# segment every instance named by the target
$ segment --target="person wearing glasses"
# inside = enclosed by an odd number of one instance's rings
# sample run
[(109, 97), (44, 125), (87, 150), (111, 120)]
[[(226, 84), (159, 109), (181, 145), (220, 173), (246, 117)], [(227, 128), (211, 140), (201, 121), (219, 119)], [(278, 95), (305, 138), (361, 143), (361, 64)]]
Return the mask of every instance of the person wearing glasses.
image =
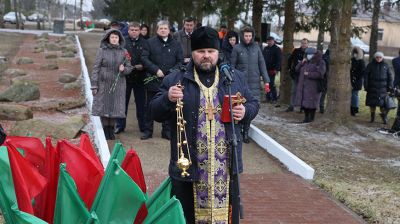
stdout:
[(374, 58), (367, 66), (364, 73), (364, 88), (367, 93), (366, 98), (366, 106), (370, 107), (371, 118), (370, 121), (372, 124), (375, 120), (375, 115), (376, 107), (379, 106), (381, 111), (380, 115), (384, 124), (388, 123), (387, 117), (388, 111), (385, 107), (385, 98), (387, 97), (388, 93), (393, 87), (393, 80), (388, 64), (385, 63), (383, 59), (384, 55), (382, 52), (379, 51), (374, 54)]

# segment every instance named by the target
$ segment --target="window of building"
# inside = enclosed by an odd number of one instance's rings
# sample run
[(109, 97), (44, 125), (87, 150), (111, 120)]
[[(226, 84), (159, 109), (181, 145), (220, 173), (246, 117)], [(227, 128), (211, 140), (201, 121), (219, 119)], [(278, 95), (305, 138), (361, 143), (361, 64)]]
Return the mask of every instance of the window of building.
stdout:
[(382, 29), (378, 29), (378, 41), (381, 40), (383, 40), (383, 34), (384, 30)]

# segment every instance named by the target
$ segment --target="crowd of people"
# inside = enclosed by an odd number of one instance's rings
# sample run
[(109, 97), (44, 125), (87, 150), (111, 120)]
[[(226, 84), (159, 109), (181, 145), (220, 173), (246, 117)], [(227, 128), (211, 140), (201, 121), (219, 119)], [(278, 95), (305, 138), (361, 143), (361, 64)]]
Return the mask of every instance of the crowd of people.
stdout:
[[(194, 30), (201, 26), (193, 17), (184, 18), (182, 30), (172, 33), (171, 26), (168, 21), (159, 21), (156, 28), (156, 35), (150, 38), (150, 28), (145, 24), (112, 22), (103, 39), (97, 57), (92, 78), (92, 87), (95, 98), (94, 110), (95, 114), (101, 116), (107, 139), (114, 139), (115, 135), (125, 130), (129, 102), (133, 91), (136, 107), (136, 117), (138, 122), (142, 141), (153, 137), (153, 120), (148, 111), (148, 105), (156, 94), (164, 77), (174, 71), (183, 70), (192, 61), (191, 36)], [(219, 60), (228, 62), (232, 68), (241, 71), (254, 97), (260, 101), (265, 97), (266, 101), (275, 105), (280, 96), (275, 84), (275, 78), (281, 69), (282, 52), (273, 37), (267, 37), (266, 47), (256, 41), (253, 27), (247, 26), (243, 27), (239, 33), (233, 30), (227, 30), (226, 26), (221, 26), (218, 35), (220, 47), (219, 52)], [(303, 38), (300, 47), (294, 49), (288, 59), (288, 68), (292, 81), (290, 105), (285, 112), (292, 112), (297, 106), (304, 115), (304, 123), (313, 122), (317, 108), (321, 114), (325, 112), (325, 98), (328, 86), (327, 81), (329, 72), (329, 49), (324, 53), (314, 48), (310, 47), (308, 39)], [(363, 88), (367, 92), (366, 103), (371, 112), (371, 122), (375, 121), (376, 106), (380, 108), (380, 115), (384, 124), (388, 122), (387, 114), (389, 110), (387, 101), (395, 87), (399, 88), (400, 58), (393, 59), (393, 66), (395, 73), (394, 81), (388, 65), (383, 60), (383, 52), (375, 53), (373, 60), (365, 66), (363, 51), (356, 46), (352, 50), (350, 75), (351, 91), (350, 115), (355, 116), (359, 111), (359, 91)], [(170, 126), (166, 120), (162, 125), (162, 138), (171, 139)], [(248, 131), (251, 123), (243, 123), (241, 135), (244, 142), (249, 143)], [(109, 91), (117, 73), (121, 73), (115, 83), (117, 91)], [(120, 38), (115, 44), (111, 42), (110, 34), (115, 34)], [(124, 114), (120, 113), (121, 106), (120, 101), (124, 101)], [(263, 93), (261, 95), (261, 87), (260, 78), (264, 84)], [(124, 55), (130, 55), (130, 61), (125, 60)], [(113, 53), (118, 51), (119, 58)], [(116, 66), (116, 62), (123, 66)], [(117, 99), (109, 102), (113, 98)]]
[[(115, 139), (115, 135), (125, 131), (129, 102), (133, 91), (136, 107), (136, 116), (142, 141), (153, 137), (153, 121), (162, 123), (161, 137), (171, 141), (171, 157), (169, 165), (169, 173), (172, 185), (171, 195), (176, 195), (182, 205), (187, 223), (227, 223), (238, 218), (240, 211), (236, 201), (238, 192), (237, 175), (243, 171), (242, 156), (242, 142), (248, 143), (250, 123), (258, 113), (261, 99), (265, 97), (266, 101), (275, 105), (280, 96), (275, 84), (275, 79), (281, 70), (282, 52), (273, 37), (267, 37), (267, 42), (265, 47), (256, 41), (254, 28), (247, 26), (243, 27), (239, 33), (222, 26), (218, 32), (212, 28), (200, 25), (192, 18), (184, 18), (182, 30), (172, 33), (170, 22), (163, 20), (157, 22), (156, 35), (149, 37), (150, 30), (148, 26), (134, 22), (122, 27), (119, 23), (112, 23), (110, 29), (106, 31), (97, 53), (91, 80), (94, 97), (92, 115), (100, 115), (106, 139)], [(304, 114), (304, 123), (314, 122), (316, 110), (323, 114), (325, 109), (325, 98), (328, 86), (329, 50), (324, 53), (308, 45), (308, 39), (302, 39), (300, 47), (294, 49), (288, 60), (288, 67), (292, 81), (290, 105), (285, 112), (293, 112), (297, 106)], [(359, 92), (363, 87), (367, 93), (366, 104), (371, 109), (371, 122), (374, 122), (376, 106), (380, 107), (382, 121), (387, 124), (387, 113), (393, 106), (388, 106), (392, 93), (400, 95), (399, 85), (400, 77), (400, 56), (393, 60), (395, 75), (394, 81), (388, 65), (384, 62), (382, 52), (376, 52), (373, 59), (366, 67), (362, 50), (356, 47), (352, 51), (349, 75), (352, 88), (351, 95), (350, 115), (355, 116), (359, 110)], [(231, 109), (225, 105), (226, 97), (230, 93), (236, 97)], [(232, 117), (224, 118), (224, 114), (232, 112)], [(185, 130), (184, 138), (180, 133)]]

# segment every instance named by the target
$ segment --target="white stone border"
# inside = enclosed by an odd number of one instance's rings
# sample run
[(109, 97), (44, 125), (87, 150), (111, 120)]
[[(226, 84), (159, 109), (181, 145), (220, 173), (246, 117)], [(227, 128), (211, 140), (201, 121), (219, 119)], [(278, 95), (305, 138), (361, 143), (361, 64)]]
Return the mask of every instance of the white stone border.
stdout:
[(26, 34), (33, 34), (40, 35), (44, 33), (47, 33), (52, 36), (66, 36), (67, 33), (61, 34), (53, 33), (52, 30), (23, 30), (11, 29), (7, 29), (3, 28), (5, 29), (0, 29), (1, 32), (17, 33)]
[(92, 122), (94, 130), (94, 141), (99, 151), (100, 158), (104, 168), (106, 167), (110, 158), (110, 154), (107, 142), (105, 138), (104, 132), (101, 124), (100, 117), (91, 115), (91, 111), (93, 100), (91, 89), (91, 84), (83, 52), (79, 39), (78, 35), (75, 35), (76, 40), (81, 64), (81, 73), (84, 80), (85, 90), (86, 101), (86, 105), (90, 114), (90, 118)]
[(312, 180), (314, 176), (314, 169), (293, 154), (261, 130), (255, 126), (256, 125), (251, 124), (249, 132), (249, 136), (261, 147), (267, 151), (270, 154), (276, 158), (286, 166), (288, 170), (298, 175), (307, 180)]

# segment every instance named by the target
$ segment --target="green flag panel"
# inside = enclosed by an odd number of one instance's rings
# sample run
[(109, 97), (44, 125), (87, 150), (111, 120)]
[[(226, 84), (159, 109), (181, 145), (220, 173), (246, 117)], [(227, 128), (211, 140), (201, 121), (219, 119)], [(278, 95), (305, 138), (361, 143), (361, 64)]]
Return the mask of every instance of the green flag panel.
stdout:
[(120, 161), (115, 158), (110, 165), (107, 167), (106, 172), (98, 191), (92, 209), (97, 215), (100, 223), (105, 223), (132, 224), (140, 208), (146, 199), (143, 193), (139, 187), (119, 165)]
[(60, 164), (60, 170), (55, 209), (54, 218), (54, 224), (74, 223), (79, 224), (86, 224), (87, 220), (91, 218), (91, 215), (87, 209), (86, 206), (77, 192), (77, 188), (74, 181), (71, 176), (67, 173), (65, 164)]

